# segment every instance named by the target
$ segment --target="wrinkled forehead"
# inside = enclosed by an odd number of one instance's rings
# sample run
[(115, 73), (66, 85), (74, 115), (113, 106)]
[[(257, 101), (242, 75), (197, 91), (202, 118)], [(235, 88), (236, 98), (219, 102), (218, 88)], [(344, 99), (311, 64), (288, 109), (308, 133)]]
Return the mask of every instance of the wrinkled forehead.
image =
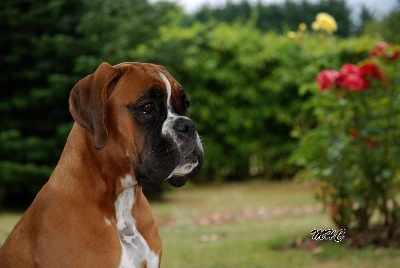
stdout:
[(136, 92), (139, 96), (144, 93), (148, 90), (155, 87), (159, 87), (163, 89), (166, 97), (173, 102), (179, 101), (183, 98), (187, 98), (183, 88), (168, 72), (164, 67), (158, 65), (147, 63), (126, 62), (114, 66), (121, 68), (124, 72), (123, 76), (125, 76), (130, 83), (135, 83)]

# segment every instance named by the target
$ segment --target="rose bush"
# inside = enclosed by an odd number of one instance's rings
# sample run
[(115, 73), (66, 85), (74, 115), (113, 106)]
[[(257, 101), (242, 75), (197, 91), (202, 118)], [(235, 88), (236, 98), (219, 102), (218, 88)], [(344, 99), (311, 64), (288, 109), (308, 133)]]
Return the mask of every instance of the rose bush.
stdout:
[(316, 194), (323, 203), (337, 227), (346, 229), (346, 233), (352, 237), (352, 242), (358, 245), (363, 245), (374, 242), (400, 245), (400, 163), (398, 159), (400, 152), (400, 53), (397, 47), (381, 42), (371, 50), (371, 57), (357, 64), (346, 63), (338, 70), (322, 70), (316, 77), (318, 88), (311, 101), (316, 121), (316, 127), (306, 133), (301, 140), (300, 147), (293, 156), (297, 163), (304, 165), (305, 169), (301, 174), (308, 177), (316, 178), (318, 183)]

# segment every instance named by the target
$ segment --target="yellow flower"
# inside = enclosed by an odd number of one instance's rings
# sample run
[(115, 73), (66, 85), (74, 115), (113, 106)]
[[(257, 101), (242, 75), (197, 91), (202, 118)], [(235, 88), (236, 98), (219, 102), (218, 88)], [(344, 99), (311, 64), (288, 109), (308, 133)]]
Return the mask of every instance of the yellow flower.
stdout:
[(314, 31), (317, 31), (321, 29), (321, 28), (320, 24), (315, 21), (314, 21), (311, 26)]
[(307, 25), (304, 23), (300, 23), (298, 27), (299, 31), (301, 32), (305, 32), (307, 29)]
[(312, 29), (316, 31), (319, 30), (323, 30), (329, 33), (331, 33), (337, 31), (337, 23), (333, 16), (332, 16), (327, 13), (321, 12), (316, 15), (316, 19), (312, 24)]
[(297, 35), (296, 32), (292, 31), (289, 31), (287, 35), (289, 37), (287, 38), (294, 39), (298, 36)]

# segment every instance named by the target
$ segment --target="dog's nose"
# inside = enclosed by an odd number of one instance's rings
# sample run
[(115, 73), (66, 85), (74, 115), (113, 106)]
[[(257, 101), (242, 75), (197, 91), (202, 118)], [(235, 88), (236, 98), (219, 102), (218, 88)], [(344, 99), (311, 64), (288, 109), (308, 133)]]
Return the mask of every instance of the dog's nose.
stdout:
[(182, 117), (180, 117), (174, 120), (173, 129), (179, 134), (186, 137), (190, 138), (194, 137), (195, 130), (195, 126), (192, 120)]

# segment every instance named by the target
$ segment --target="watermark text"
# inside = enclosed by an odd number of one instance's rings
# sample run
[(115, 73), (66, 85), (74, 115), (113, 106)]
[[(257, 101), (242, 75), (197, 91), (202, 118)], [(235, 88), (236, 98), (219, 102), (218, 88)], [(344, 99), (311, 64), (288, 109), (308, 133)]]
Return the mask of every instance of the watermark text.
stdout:
[(345, 229), (336, 230), (330, 229), (313, 229), (311, 232), (312, 236), (311, 239), (314, 240), (335, 240), (333, 241), (338, 242), (342, 241), (345, 236)]

